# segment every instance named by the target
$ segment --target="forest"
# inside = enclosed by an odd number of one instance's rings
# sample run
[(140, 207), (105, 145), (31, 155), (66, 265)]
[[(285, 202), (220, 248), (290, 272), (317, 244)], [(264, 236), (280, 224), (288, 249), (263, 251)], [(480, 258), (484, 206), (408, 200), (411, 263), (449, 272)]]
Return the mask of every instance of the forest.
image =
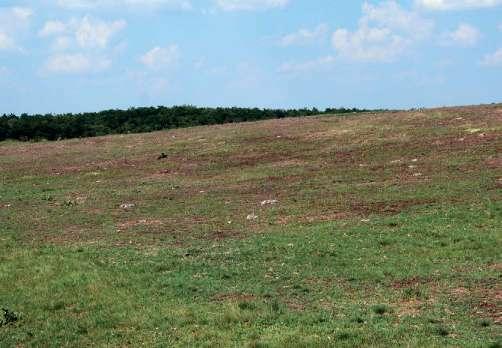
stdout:
[(78, 113), (34, 115), (22, 114), (23, 115), (5, 114), (0, 117), (0, 141), (8, 139), (27, 141), (52, 140), (89, 137), (113, 134), (142, 133), (168, 129), (207, 125), (286, 118), (287, 117), (302, 117), (323, 114), (341, 114), (365, 112), (370, 110), (353, 108), (328, 108), (323, 111), (314, 108), (292, 109), (270, 109), (230, 107), (226, 108), (211, 108), (186, 105), (185, 106), (163, 107), (165, 106), (132, 108), (125, 110), (111, 110), (89, 113)]

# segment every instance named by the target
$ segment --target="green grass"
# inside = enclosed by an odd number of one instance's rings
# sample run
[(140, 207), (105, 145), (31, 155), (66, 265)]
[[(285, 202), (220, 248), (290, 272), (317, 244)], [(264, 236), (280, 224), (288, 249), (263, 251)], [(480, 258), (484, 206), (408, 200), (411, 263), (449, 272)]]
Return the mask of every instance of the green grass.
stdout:
[[(0, 341), (0, 347), (123, 346), (349, 347), (374, 346), (446, 347), (495, 347), (501, 344), (502, 203), (499, 186), (500, 168), (489, 164), (497, 155), (501, 135), (499, 106), (410, 114), (288, 120), (179, 130), (172, 132), (35, 144), (0, 143), (0, 174), (4, 183), (0, 188), (0, 309)], [(472, 136), (469, 141), (449, 148), (430, 144), (461, 132), (465, 125), (449, 125), (428, 135), (426, 130), (437, 128), (437, 121), (452, 122), (460, 113), (472, 127), (492, 129), (485, 139)], [(408, 134), (401, 146), (383, 147), (380, 142)], [(150, 159), (167, 147), (171, 160), (163, 162)], [(410, 165), (417, 165), (424, 176), (409, 177)], [(117, 207), (127, 201), (137, 205), (126, 211)], [(261, 206), (264, 199), (278, 199), (278, 204)], [(259, 218), (248, 222), (246, 215), (254, 212)], [(387, 124), (398, 130), (376, 131)], [(209, 139), (207, 145), (200, 145), (199, 138)], [(265, 135), (270, 142), (257, 140)], [(101, 141), (99, 149), (92, 141)], [(390, 163), (399, 158), (403, 163)]]

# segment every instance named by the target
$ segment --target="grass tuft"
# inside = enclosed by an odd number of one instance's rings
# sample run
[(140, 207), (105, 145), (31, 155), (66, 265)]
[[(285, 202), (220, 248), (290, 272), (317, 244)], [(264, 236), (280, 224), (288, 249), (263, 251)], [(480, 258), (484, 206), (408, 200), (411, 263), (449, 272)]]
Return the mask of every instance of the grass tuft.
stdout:
[(387, 305), (383, 304), (379, 304), (372, 307), (372, 311), (376, 314), (380, 316), (382, 316), (386, 314), (387, 313), (391, 312), (391, 308)]

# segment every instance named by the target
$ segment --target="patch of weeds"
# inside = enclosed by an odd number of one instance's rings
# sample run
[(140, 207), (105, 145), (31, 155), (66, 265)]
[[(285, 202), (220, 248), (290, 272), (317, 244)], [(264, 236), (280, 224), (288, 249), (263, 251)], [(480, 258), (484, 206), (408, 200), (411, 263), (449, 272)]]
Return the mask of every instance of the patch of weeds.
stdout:
[(353, 317), (352, 317), (350, 321), (357, 324), (364, 324), (365, 322), (364, 318), (361, 316), (357, 315)]
[(440, 326), (436, 326), (434, 330), (435, 334), (436, 334), (443, 337), (447, 337), (450, 333), (449, 329), (446, 327), (442, 325), (438, 325)]
[(281, 306), (279, 302), (280, 301), (274, 300), (270, 305), (271, 308), (273, 312), (280, 312), (281, 310)]
[(65, 202), (64, 200), (63, 206), (66, 207), (73, 207), (77, 205), (77, 202), (73, 200), (66, 200)]
[(341, 332), (337, 334), (336, 337), (337, 340), (345, 341), (349, 340), (354, 337), (354, 334), (353, 334), (349, 332)]
[(247, 347), (250, 348), (265, 348), (270, 346), (268, 344), (257, 339), (255, 339), (248, 343)]
[(491, 199), (487, 198), (485, 202), (485, 210), (487, 215), (490, 219), (494, 219), (499, 216), (500, 216), (501, 212), (500, 210), (501, 210), (500, 206), (496, 205)]
[(241, 321), (242, 320), (242, 316), (240, 312), (237, 308), (233, 307), (231, 307), (226, 310), (225, 311), (222, 317), (222, 319), (223, 323), (228, 324), (237, 323)]
[(41, 197), (43, 198), (40, 198), (44, 201), (51, 202), (55, 200), (55, 197), (54, 196), (50, 194), (47, 194)]
[(88, 333), (88, 329), (86, 327), (82, 326), (79, 325), (77, 329), (77, 333), (81, 335), (87, 335)]
[(242, 301), (243, 302), (239, 302), (238, 307), (242, 310), (255, 310), (257, 308), (256, 304), (252, 302)]
[(301, 285), (302, 284), (295, 284), (293, 287), (293, 289), (297, 290), (297, 293), (309, 293), (310, 291), (310, 289)]
[(64, 309), (66, 305), (65, 304), (63, 301), (56, 301), (56, 302), (49, 304), (46, 306), (45, 307), (46, 310), (51, 311), (58, 311)]
[(154, 271), (158, 273), (161, 273), (166, 272), (170, 270), (170, 267), (168, 265), (162, 264), (158, 264), (154, 267)]
[(385, 314), (390, 312), (391, 311), (390, 307), (384, 304), (379, 304), (372, 307), (372, 311), (376, 314), (380, 316), (382, 316)]
[(404, 291), (404, 296), (407, 298), (420, 298), (424, 295), (420, 288), (406, 288)]
[(495, 342), (491, 342), (488, 346), (488, 348), (502, 348), (502, 342), (500, 341), (493, 341)]
[(379, 241), (379, 245), (382, 247), (390, 246), (393, 242), (391, 240), (387, 239), (383, 239)]
[(481, 327), (490, 327), (492, 323), (491, 320), (487, 319), (482, 319), (478, 321), (478, 325)]
[(17, 322), (19, 319), (18, 315), (14, 312), (8, 309), (4, 308), (2, 308), (3, 316), (4, 317), (0, 319), (0, 327), (9, 325), (10, 324)]

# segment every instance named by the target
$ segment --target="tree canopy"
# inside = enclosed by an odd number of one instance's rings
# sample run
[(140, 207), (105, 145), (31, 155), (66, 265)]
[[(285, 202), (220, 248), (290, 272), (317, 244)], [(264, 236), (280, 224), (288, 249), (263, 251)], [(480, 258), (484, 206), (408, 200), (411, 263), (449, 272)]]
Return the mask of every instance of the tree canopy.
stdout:
[(140, 133), (175, 128), (252, 121), (290, 117), (300, 117), (324, 114), (342, 114), (370, 111), (365, 109), (329, 108), (322, 111), (315, 108), (291, 109), (270, 109), (227, 107), (210, 108), (185, 105), (185, 106), (163, 107), (165, 106), (133, 108), (125, 110), (107, 110), (94, 113), (30, 115), (4, 115), (0, 117), (0, 140), (13, 139), (25, 141), (32, 140), (51, 140), (99, 136), (112, 134)]

